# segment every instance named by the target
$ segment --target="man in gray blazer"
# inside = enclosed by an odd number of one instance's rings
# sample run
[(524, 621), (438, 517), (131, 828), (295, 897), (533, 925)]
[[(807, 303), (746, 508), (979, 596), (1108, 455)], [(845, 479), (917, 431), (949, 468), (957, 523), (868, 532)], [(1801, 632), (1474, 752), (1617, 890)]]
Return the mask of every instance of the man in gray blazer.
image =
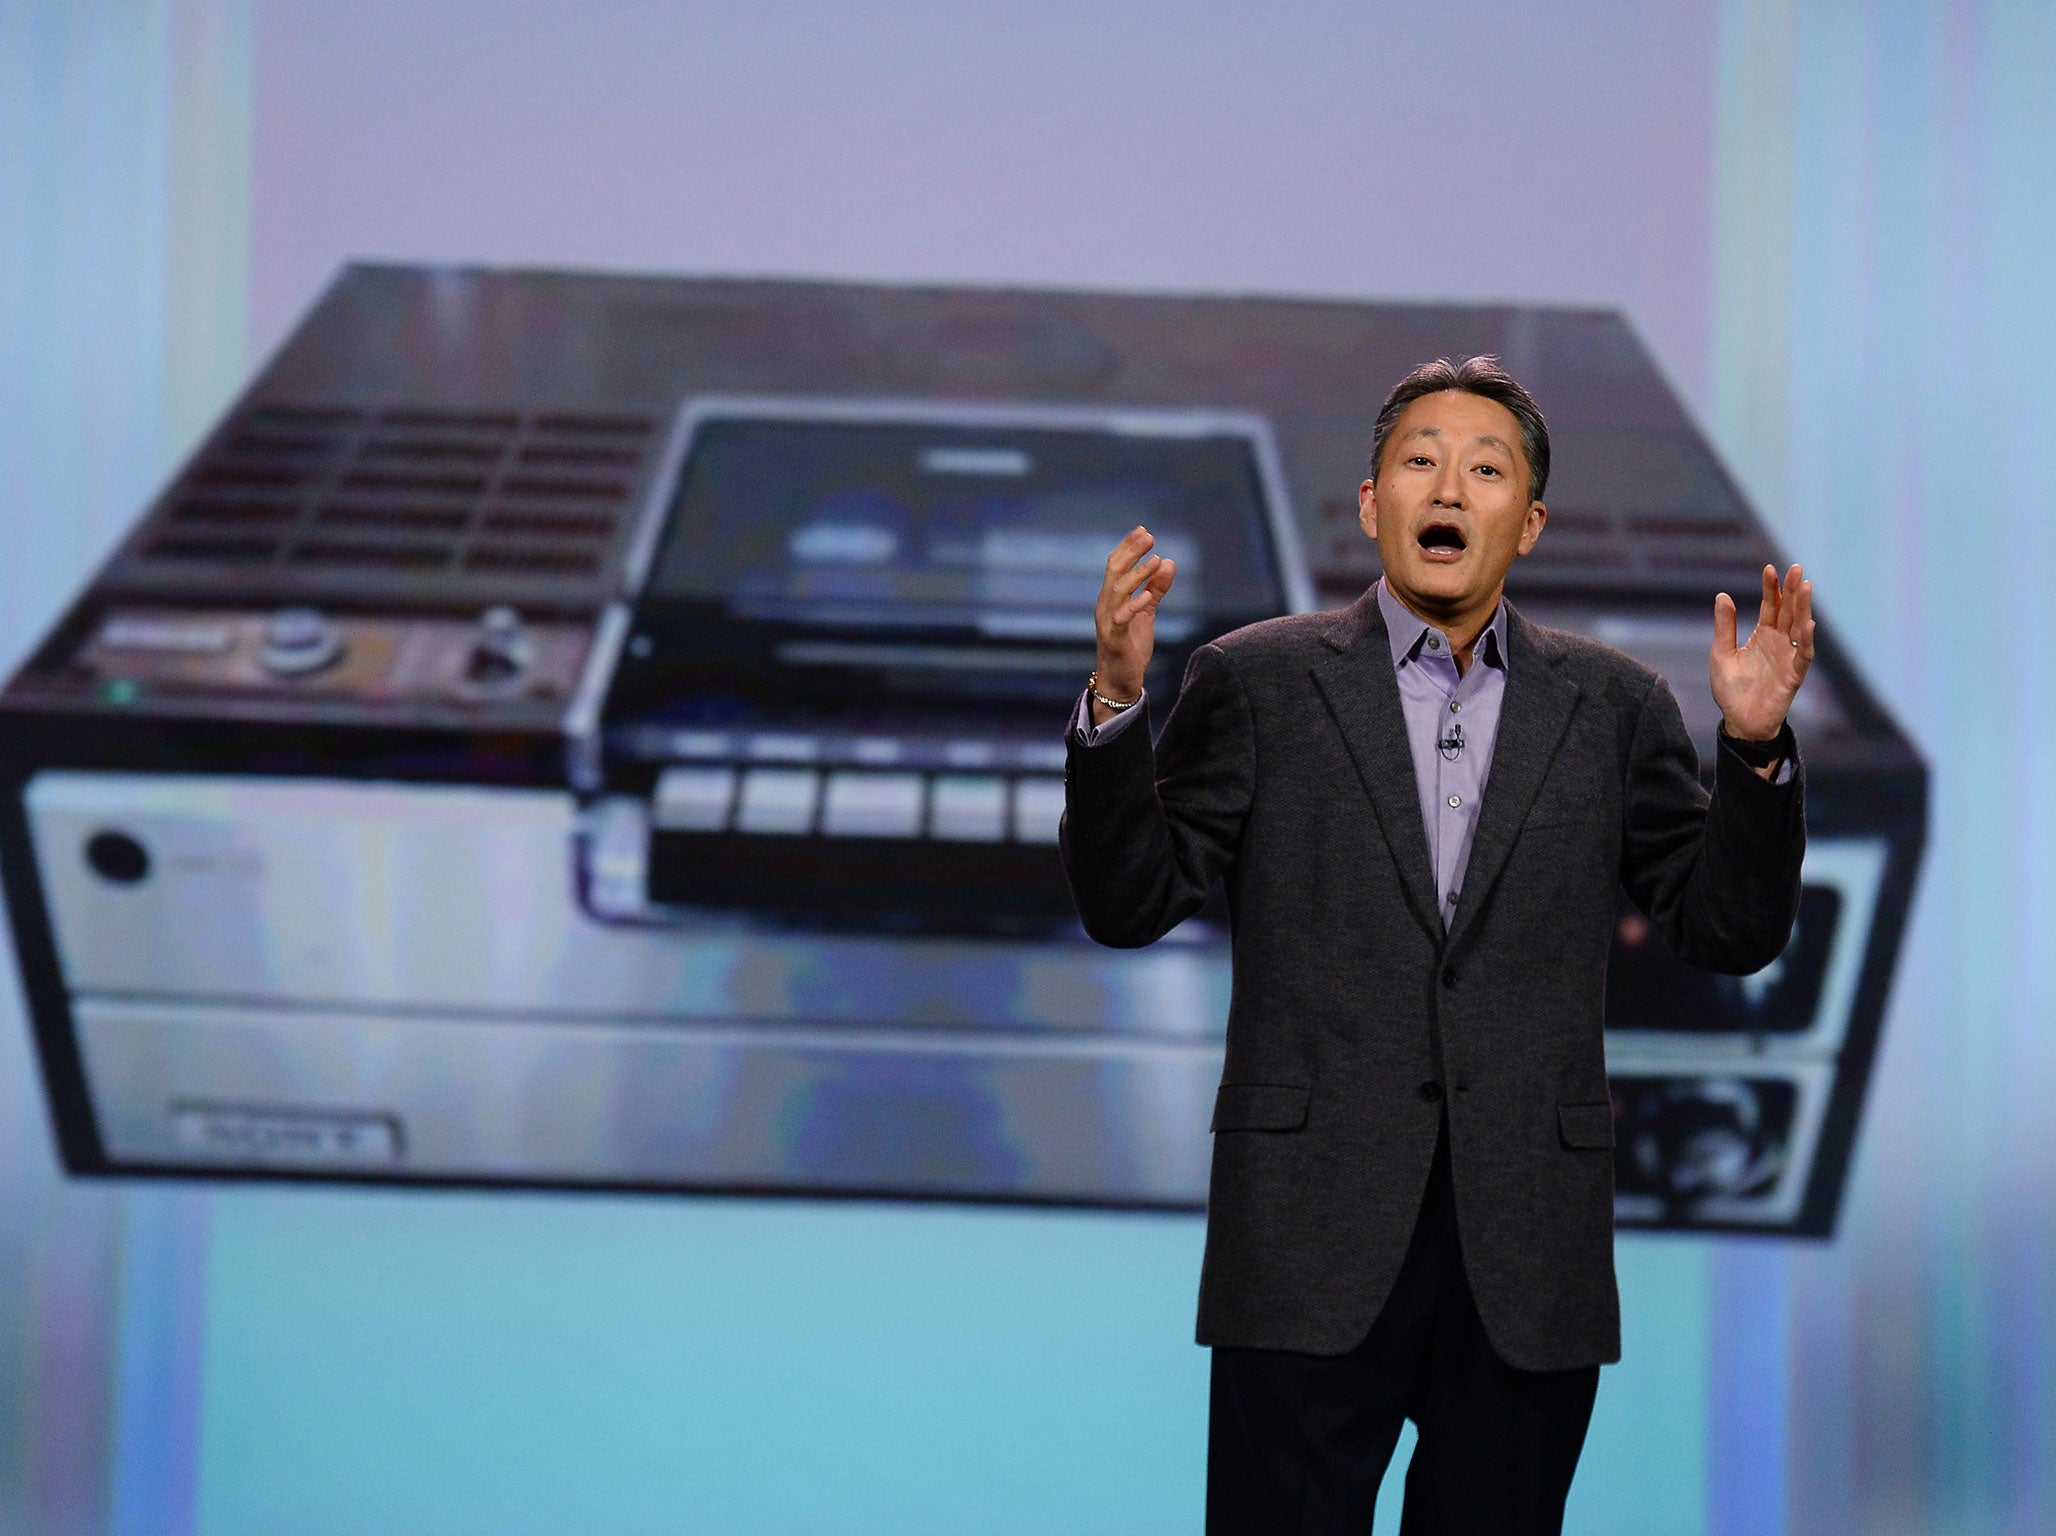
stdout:
[(1710, 675), (1723, 720), (1711, 797), (1670, 688), (1652, 671), (1606, 645), (1530, 623), (1502, 598), (1506, 571), (1543, 534), (1549, 439), (1535, 402), (1490, 359), (1423, 365), (1396, 386), (1377, 420), (1359, 520), (1379, 546), (1385, 577), (1350, 609), (1264, 621), (1199, 648), (1154, 746), (1141, 695), (1156, 609), (1176, 575), (1139, 527), (1111, 553), (1097, 609), (1098, 667), (1070, 731), (1062, 853), (1086, 931), (1107, 945), (1147, 945), (1193, 913), (1224, 880), (1233, 929), (1233, 986), (1215, 1136), (1197, 1338), (1213, 1348), (1207, 1506), (1210, 1533), (1363, 1533), (1404, 1419), (1420, 1433), (1407, 1475), (1403, 1532), (1556, 1533), (1603, 1364), (1620, 1355), (1612, 1221), (1612, 1117), (1603, 1051), (1604, 982), (1620, 887), (1686, 961), (1718, 971), (1753, 972), (1783, 950), (1797, 910), (1803, 834), (1801, 765), (1785, 714), (1813, 656), (1810, 583), (1765, 568), (1756, 629), (1739, 645), (1734, 602), (1716, 597)]

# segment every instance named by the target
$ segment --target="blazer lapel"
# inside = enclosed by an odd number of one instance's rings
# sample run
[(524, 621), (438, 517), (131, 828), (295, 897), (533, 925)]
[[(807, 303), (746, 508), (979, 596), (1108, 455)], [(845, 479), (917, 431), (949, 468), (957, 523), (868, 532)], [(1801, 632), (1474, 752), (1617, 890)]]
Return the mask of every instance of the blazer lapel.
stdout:
[(1373, 590), (1336, 616), (1327, 636), (1336, 653), (1314, 664), (1312, 674), (1342, 735), (1380, 823), (1416, 917), (1439, 941), (1442, 931), (1413, 762), (1406, 735), (1406, 725), (1391, 658), (1389, 637)]
[(1450, 946), (1460, 941), (1500, 873), (1560, 745), (1581, 693), (1576, 683), (1562, 675), (1538, 646), (1531, 626), (1509, 605), (1507, 610), (1509, 647), (1507, 680), (1479, 822), (1460, 889), (1464, 893), (1448, 936)]

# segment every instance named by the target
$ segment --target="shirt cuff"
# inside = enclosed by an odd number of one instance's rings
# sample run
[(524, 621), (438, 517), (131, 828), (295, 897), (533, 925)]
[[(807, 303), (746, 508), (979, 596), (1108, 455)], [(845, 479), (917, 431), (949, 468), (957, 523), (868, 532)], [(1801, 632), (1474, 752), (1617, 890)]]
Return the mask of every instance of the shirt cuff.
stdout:
[(1146, 690), (1139, 695), (1135, 703), (1101, 724), (1095, 724), (1092, 717), (1090, 689), (1081, 695), (1071, 728), (1086, 748), (1105, 744), (1126, 729), (1132, 719), (1145, 713)]

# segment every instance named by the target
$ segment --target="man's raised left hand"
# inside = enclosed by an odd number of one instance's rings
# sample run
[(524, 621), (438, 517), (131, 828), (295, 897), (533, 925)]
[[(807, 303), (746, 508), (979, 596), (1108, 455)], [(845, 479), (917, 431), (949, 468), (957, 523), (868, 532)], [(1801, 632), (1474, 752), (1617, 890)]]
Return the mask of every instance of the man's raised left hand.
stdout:
[(1765, 565), (1762, 575), (1762, 598), (1757, 624), (1745, 643), (1738, 645), (1737, 606), (1725, 591), (1715, 596), (1715, 635), (1710, 657), (1711, 687), (1729, 736), (1743, 740), (1768, 741), (1779, 734), (1793, 699), (1813, 660), (1815, 623), (1811, 613), (1811, 583), (1803, 578), (1803, 568), (1795, 563), (1780, 584), (1773, 566)]

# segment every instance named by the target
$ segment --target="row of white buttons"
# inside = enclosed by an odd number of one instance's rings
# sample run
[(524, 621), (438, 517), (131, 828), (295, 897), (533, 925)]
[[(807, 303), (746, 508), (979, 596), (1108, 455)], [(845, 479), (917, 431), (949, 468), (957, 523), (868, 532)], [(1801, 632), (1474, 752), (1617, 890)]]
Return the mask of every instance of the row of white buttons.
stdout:
[(658, 779), (653, 810), (653, 824), (661, 830), (799, 835), (817, 831), (829, 836), (914, 838), (924, 835), (956, 841), (1055, 843), (1063, 802), (1063, 782), (1057, 778), (816, 771), (812, 769), (694, 766), (667, 768)]
[(737, 732), (691, 729), (672, 731), (651, 728), (637, 732), (636, 743), (650, 754), (681, 760), (725, 763), (741, 757), (764, 763), (812, 763), (842, 758), (870, 768), (935, 763), (947, 770), (1019, 769), (1062, 772), (1067, 753), (1062, 741), (950, 741), (942, 743), (865, 735), (848, 739), (779, 731)]

